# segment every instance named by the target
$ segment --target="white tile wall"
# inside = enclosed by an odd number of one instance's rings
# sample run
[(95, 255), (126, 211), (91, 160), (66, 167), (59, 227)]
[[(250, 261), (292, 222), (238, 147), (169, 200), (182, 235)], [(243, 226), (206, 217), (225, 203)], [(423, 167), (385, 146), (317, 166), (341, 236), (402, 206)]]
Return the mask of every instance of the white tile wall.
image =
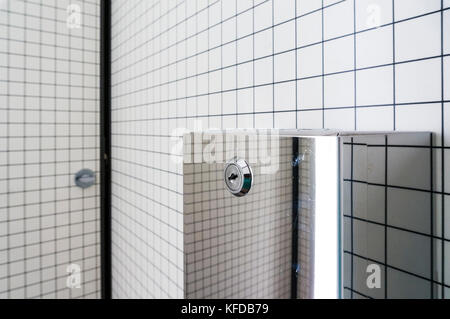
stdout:
[[(99, 1), (11, 0), (0, 2), (0, 222), (0, 298), (100, 298), (100, 236), (99, 183), (85, 191), (75, 187), (73, 180), (75, 172), (83, 168), (89, 168), (99, 173)], [(81, 271), (81, 288), (68, 289), (66, 285), (68, 276), (67, 267), (71, 264), (77, 264)], [(81, 10), (80, 28), (69, 29), (66, 24), (69, 4), (78, 4)]]
[[(434, 177), (434, 194), (441, 221), (449, 217), (449, 190), (442, 182), (450, 174), (443, 164), (447, 158), (449, 141), (447, 132), (448, 118), (447, 72), (449, 9), (449, 0), (388, 0), (358, 1), (258, 0), (252, 1), (218, 0), (125, 1), (115, 0), (113, 4), (112, 54), (113, 126), (113, 288), (115, 297), (181, 297), (183, 288), (182, 245), (181, 169), (168, 160), (171, 130), (177, 127), (210, 127), (265, 127), (330, 128), (350, 130), (432, 130), (435, 134), (434, 160), (438, 168)], [(449, 234), (439, 229), (437, 242), (448, 245)]]

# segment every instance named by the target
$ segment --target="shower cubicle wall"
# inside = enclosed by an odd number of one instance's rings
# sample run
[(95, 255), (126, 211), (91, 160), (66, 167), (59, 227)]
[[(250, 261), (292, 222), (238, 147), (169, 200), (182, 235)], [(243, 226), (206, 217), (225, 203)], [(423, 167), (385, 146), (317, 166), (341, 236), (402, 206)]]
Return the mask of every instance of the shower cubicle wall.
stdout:
[(74, 185), (74, 174), (81, 169), (87, 168), (99, 174), (99, 48), (100, 1), (94, 0), (77, 1), (61, 0), (0, 0), (0, 298), (100, 298), (100, 198), (99, 176), (95, 185), (84, 190)]
[[(197, 130), (237, 128), (281, 128), (386, 131), (430, 131), (434, 133), (431, 161), (435, 171), (432, 180), (416, 194), (431, 206), (414, 214), (429, 213), (432, 207), (433, 229), (427, 228), (432, 220), (418, 228), (398, 223), (403, 217), (389, 214), (409, 187), (390, 189), (387, 193), (387, 223), (384, 217), (384, 208), (373, 218), (360, 217), (362, 210), (346, 211), (345, 224), (356, 235), (360, 225), (364, 225), (380, 245), (371, 257), (384, 263), (381, 270), (403, 282), (415, 282), (428, 288), (425, 296), (450, 297), (449, 257), (449, 160), (449, 93), (448, 89), (450, 1), (444, 0), (329, 0), (325, 1), (303, 0), (195, 0), (164, 1), (156, 0), (113, 0), (111, 37), (112, 99), (112, 293), (115, 298), (139, 297), (160, 297), (183, 298), (185, 284), (198, 294), (201, 290), (193, 284), (195, 276), (184, 279), (185, 267), (192, 267), (192, 262), (184, 263), (183, 182), (182, 165), (170, 160), (172, 143), (183, 134), (177, 128)], [(432, 265), (411, 269), (398, 262), (391, 253), (402, 237), (431, 245), (423, 259), (432, 261), (429, 252), (441, 258)], [(398, 296), (396, 291), (382, 291), (374, 296), (357, 284), (362, 281), (361, 272), (346, 284), (345, 297), (383, 297)], [(365, 260), (356, 240), (345, 255), (355, 263), (355, 270), (361, 270)], [(384, 186), (367, 184), (370, 191), (374, 190), (377, 198), (384, 198)], [(358, 193), (365, 184), (354, 180), (353, 190)], [(354, 145), (355, 156), (364, 146)]]

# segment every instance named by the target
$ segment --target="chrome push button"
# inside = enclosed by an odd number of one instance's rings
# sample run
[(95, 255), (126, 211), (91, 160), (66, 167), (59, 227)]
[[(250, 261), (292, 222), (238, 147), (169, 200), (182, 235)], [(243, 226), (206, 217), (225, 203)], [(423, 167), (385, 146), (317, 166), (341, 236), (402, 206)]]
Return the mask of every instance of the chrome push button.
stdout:
[(225, 165), (224, 176), (224, 180), (227, 187), (230, 192), (237, 197), (241, 197), (246, 195), (250, 190), (252, 185), (253, 175), (251, 168), (245, 160), (236, 158), (234, 158)]

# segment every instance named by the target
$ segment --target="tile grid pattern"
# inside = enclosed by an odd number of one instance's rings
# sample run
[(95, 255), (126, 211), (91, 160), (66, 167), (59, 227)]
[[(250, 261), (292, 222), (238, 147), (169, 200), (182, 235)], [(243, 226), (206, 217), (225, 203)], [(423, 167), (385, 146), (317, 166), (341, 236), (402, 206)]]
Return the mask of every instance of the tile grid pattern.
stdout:
[[(353, 0), (293, 1), (280, 0), (246, 1), (220, 0), (187, 2), (182, 0), (131, 2), (115, 0), (113, 4), (112, 56), (113, 128), (113, 159), (116, 164), (113, 172), (114, 206), (114, 249), (116, 296), (181, 297), (183, 284), (181, 264), (182, 244), (181, 168), (169, 161), (172, 129), (179, 127), (198, 128), (271, 128), (331, 128), (349, 130), (425, 130), (435, 132), (433, 160), (437, 169), (433, 184), (437, 224), (441, 226), (435, 235), (448, 239), (448, 185), (450, 181), (447, 161), (450, 137), (446, 128), (449, 122), (448, 66), (450, 62), (449, 29), (450, 1), (446, 0)], [(448, 241), (441, 245), (443, 270), (448, 256)], [(133, 196), (143, 201), (138, 208), (127, 203)], [(149, 280), (150, 285), (141, 286), (142, 279)], [(151, 226), (156, 219), (158, 227)], [(175, 272), (167, 270), (170, 264)]]
[[(262, 174), (263, 163), (250, 163), (254, 176), (251, 192), (244, 197), (237, 198), (228, 192), (223, 181), (224, 164), (222, 160), (212, 163), (201, 161), (193, 163), (184, 163), (183, 169), (184, 177), (184, 242), (185, 264), (185, 298), (289, 298), (291, 293), (290, 289), (292, 254), (292, 165), (292, 139), (286, 138), (280, 140), (276, 156), (270, 152), (270, 143), (264, 135), (258, 137), (259, 144), (255, 143), (252, 150), (249, 142), (235, 145), (233, 135), (223, 135), (226, 140), (227, 148), (234, 151), (226, 156), (235, 157), (250, 158), (242, 154), (258, 153), (258, 144), (268, 149), (262, 153), (272, 156), (270, 164), (279, 167), (276, 174)], [(222, 148), (224, 144), (215, 141), (215, 149)], [(186, 158), (192, 157), (190, 150), (194, 148), (185, 148), (187, 154)], [(187, 141), (197, 143), (195, 138)]]
[[(344, 138), (342, 149), (344, 156), (343, 187), (344, 195), (343, 207), (345, 240), (344, 245), (345, 258), (344, 269), (344, 297), (352, 298), (441, 298), (442, 292), (450, 288), (447, 284), (442, 282), (442, 265), (449, 266), (447, 261), (442, 262), (441, 247), (450, 241), (439, 235), (439, 210), (434, 209), (435, 199), (433, 195), (433, 153), (431, 137), (425, 134), (414, 140), (406, 136), (364, 137)], [(366, 285), (367, 265), (379, 265), (381, 272), (381, 289), (369, 289)], [(409, 158), (406, 166), (402, 158)], [(411, 177), (411, 171), (416, 173)]]
[[(100, 298), (99, 195), (99, 185), (83, 191), (75, 187), (73, 181), (74, 172), (85, 167), (91, 168), (98, 173), (99, 151), (99, 1), (59, 1), (53, 0), (18, 1), (3, 1), (0, 5), (0, 140), (0, 298)], [(81, 11), (81, 28), (69, 29), (66, 25), (68, 4), (79, 4)], [(81, 288), (66, 288), (67, 268), (70, 264), (78, 264), (81, 270)]]

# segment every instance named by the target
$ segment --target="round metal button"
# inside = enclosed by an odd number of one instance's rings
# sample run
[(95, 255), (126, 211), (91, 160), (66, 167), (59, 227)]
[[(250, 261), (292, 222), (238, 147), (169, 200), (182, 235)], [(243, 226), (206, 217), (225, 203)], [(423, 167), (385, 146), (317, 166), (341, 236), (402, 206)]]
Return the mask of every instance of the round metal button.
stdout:
[(252, 181), (253, 177), (252, 171), (246, 160), (234, 158), (226, 164), (224, 172), (224, 177), (225, 183), (228, 189), (232, 194), (236, 196), (241, 197), (245, 195), (249, 192), (252, 185)]

